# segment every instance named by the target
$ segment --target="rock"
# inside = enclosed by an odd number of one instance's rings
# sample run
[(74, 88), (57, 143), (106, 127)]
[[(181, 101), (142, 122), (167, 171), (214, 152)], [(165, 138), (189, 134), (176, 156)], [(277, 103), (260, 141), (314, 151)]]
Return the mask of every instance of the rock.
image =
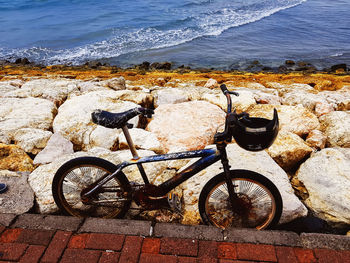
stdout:
[(164, 78), (157, 78), (154, 82), (155, 85), (162, 87), (164, 87), (167, 82)]
[[(53, 127), (55, 133), (59, 132), (73, 143), (76, 149), (88, 149), (90, 142), (90, 135), (97, 126), (98, 125), (93, 124), (91, 118), (91, 114), (95, 109), (100, 109), (117, 113), (118, 112), (122, 112), (139, 106), (138, 105), (130, 102), (118, 100), (118, 92), (110, 90), (111, 91), (100, 91), (90, 92), (83, 95), (70, 98), (59, 108), (58, 114), (54, 120)], [(128, 122), (137, 127), (138, 121), (138, 117), (135, 117)]]
[(350, 147), (350, 111), (335, 111), (330, 113), (329, 113), (320, 117), (321, 129), (327, 137), (327, 146), (334, 147), (338, 146), (341, 147)]
[(254, 99), (255, 99), (257, 104), (266, 104), (281, 105), (281, 98), (277, 95), (272, 94), (263, 92), (257, 90), (257, 91), (254, 92)]
[(21, 171), (31, 171), (34, 169), (32, 160), (31, 159), (19, 146), (13, 145), (7, 145), (0, 143), (0, 170)]
[[(278, 188), (281, 194), (283, 202), (283, 211), (280, 224), (289, 222), (299, 217), (303, 217), (307, 215), (307, 210), (297, 197), (295, 196), (287, 175), (273, 160), (265, 151), (259, 152), (249, 152), (242, 149), (236, 144), (229, 144), (227, 147), (227, 153), (230, 163), (232, 169), (245, 169), (254, 171), (260, 173), (270, 179)], [(200, 221), (200, 216), (198, 212), (198, 200), (200, 192), (204, 185), (214, 176), (222, 172), (222, 166), (220, 162), (217, 162), (184, 183), (184, 193), (185, 211), (182, 223), (191, 224), (198, 224)]]
[(319, 82), (318, 82), (316, 86), (317, 89), (321, 91), (323, 90), (334, 91), (336, 90), (336, 86), (332, 81), (328, 80), (323, 80)]
[(149, 108), (153, 107), (153, 95), (148, 92), (141, 91), (125, 90), (119, 90), (121, 91), (117, 91), (116, 95), (119, 100), (128, 101), (129, 101), (142, 106), (143, 107)]
[(0, 132), (12, 141), (14, 135), (16, 131), (22, 128), (33, 128), (37, 129), (46, 130), (50, 129), (54, 116), (56, 109), (55, 105), (50, 101), (44, 99), (34, 98), (25, 98), (21, 99), (15, 98), (0, 98)]
[(120, 78), (116, 78), (108, 79), (106, 80), (101, 82), (102, 85), (106, 87), (110, 88), (114, 90), (125, 90), (126, 88), (125, 80), (124, 77), (118, 77)]
[(350, 89), (345, 86), (341, 89), (336, 91), (323, 91), (319, 93), (319, 94), (323, 96), (328, 103), (331, 104), (336, 111), (343, 111), (350, 110)]
[(114, 129), (106, 128), (102, 126), (98, 126), (91, 132), (89, 140), (89, 145), (86, 146), (86, 149), (91, 149), (95, 147), (100, 147), (111, 150), (117, 148), (118, 142), (118, 137), (121, 133), (121, 129)]
[[(160, 153), (162, 152), (161, 145), (159, 141), (156, 136), (152, 133), (148, 131), (143, 130), (143, 129), (134, 128), (129, 130), (130, 135), (133, 141), (135, 146), (137, 149), (141, 149), (150, 150), (155, 152)], [(129, 148), (125, 137), (123, 133), (120, 133), (118, 138), (119, 144), (119, 149), (127, 149)]]
[[(243, 90), (234, 90), (240, 94), (237, 98), (235, 95), (231, 95), (232, 104), (232, 108), (237, 110), (237, 112), (240, 112), (248, 110), (248, 109), (256, 104), (253, 93), (249, 91)], [(209, 93), (204, 93), (201, 98), (201, 99), (209, 102), (213, 104), (218, 106), (225, 111), (227, 110), (227, 100), (226, 98), (221, 91), (215, 90), (213, 90)]]
[(217, 88), (218, 88), (218, 82), (214, 79), (209, 79), (204, 86), (206, 88), (212, 89)]
[(213, 137), (218, 127), (224, 123), (225, 119), (225, 114), (220, 108), (207, 102), (201, 101), (194, 101), (175, 104), (168, 104), (160, 105), (155, 111), (153, 118), (147, 127), (147, 129), (156, 135), (162, 146), (165, 152), (172, 151), (172, 149), (193, 150), (204, 148), (207, 145), (213, 143)]
[(300, 136), (304, 136), (308, 134), (312, 130), (320, 128), (320, 124), (316, 116), (304, 107), (300, 105), (295, 106), (277, 105), (261, 104), (257, 104), (247, 112), (253, 117), (261, 117), (265, 118), (272, 119), (273, 111), (274, 107), (278, 111), (278, 115), (280, 124), (280, 128), (294, 133)]
[(24, 128), (20, 129), (15, 132), (13, 137), (16, 144), (22, 148), (25, 152), (29, 152), (34, 154), (38, 154), (46, 145), (52, 134), (50, 131), (46, 131), (38, 129), (28, 128)]
[(159, 70), (170, 70), (172, 66), (173, 65), (169, 62), (164, 62), (158, 63), (160, 62), (155, 62), (150, 65), (151, 67), (151, 68)]
[(335, 224), (340, 223), (350, 224), (350, 198), (349, 194), (350, 180), (350, 149), (345, 149), (327, 148), (311, 155), (309, 159), (301, 165), (296, 175), (297, 179), (301, 181), (305, 186), (310, 196), (304, 201), (311, 211), (320, 218)]
[(70, 93), (78, 91), (77, 85), (77, 81), (73, 80), (69, 80), (63, 79), (65, 80), (45, 79), (37, 79), (35, 80), (31, 80), (23, 84), (22, 87), (11, 92), (6, 93), (5, 97), (14, 97), (21, 98), (32, 97), (36, 97), (46, 99), (51, 101), (58, 105), (62, 104), (67, 97)]
[(267, 150), (268, 154), (276, 161), (276, 163), (286, 171), (289, 171), (297, 167), (304, 159), (308, 157), (313, 150), (307, 145), (305, 143), (300, 137), (295, 134), (288, 131), (283, 130), (279, 132), (279, 133), (274, 143)]
[(347, 64), (337, 64), (332, 66), (331, 65), (330, 71), (333, 72), (346, 72), (347, 70)]
[(12, 85), (7, 81), (5, 82), (0, 82), (0, 97), (7, 97), (6, 94), (9, 93), (10, 93), (18, 89), (18, 87)]
[(152, 93), (154, 97), (154, 106), (157, 107), (164, 104), (174, 104), (184, 102), (189, 100), (189, 99), (185, 92), (180, 89), (174, 88), (166, 88), (168, 89), (164, 89), (153, 91)]
[(27, 212), (33, 207), (34, 203), (34, 195), (32, 190), (27, 181), (28, 173), (18, 172), (17, 173), (6, 170), (0, 170), (0, 183), (6, 183), (8, 187), (8, 191), (0, 195), (0, 213), (9, 213), (19, 215)]
[(318, 118), (319, 117), (323, 115), (327, 114), (333, 111), (334, 111), (334, 110), (333, 106), (328, 103), (322, 102), (316, 102), (315, 107), (315, 114)]
[(285, 63), (287, 66), (291, 66), (295, 65), (295, 62), (292, 60), (286, 60)]
[(82, 95), (90, 92), (97, 91), (108, 91), (111, 89), (106, 86), (103, 86), (103, 83), (99, 81), (93, 80), (91, 81), (87, 81), (79, 82), (77, 85), (80, 92), (78, 93), (73, 94), (76, 95)]
[(305, 142), (306, 142), (307, 145), (316, 150), (319, 150), (325, 148), (327, 138), (321, 131), (317, 130), (312, 130), (307, 137)]
[(300, 104), (302, 105), (309, 110), (313, 112), (315, 111), (316, 104), (318, 103), (327, 104), (327, 101), (321, 96), (317, 94), (312, 93), (305, 91), (297, 91), (294, 90), (287, 92), (282, 95), (282, 104), (284, 105), (295, 106)]
[(40, 152), (38, 153), (34, 159), (33, 163), (36, 164), (44, 164), (52, 162), (58, 158), (59, 158), (64, 155), (68, 155), (73, 153), (73, 145), (69, 140), (65, 139), (62, 135), (58, 133), (54, 133), (50, 138), (47, 143), (46, 147)]

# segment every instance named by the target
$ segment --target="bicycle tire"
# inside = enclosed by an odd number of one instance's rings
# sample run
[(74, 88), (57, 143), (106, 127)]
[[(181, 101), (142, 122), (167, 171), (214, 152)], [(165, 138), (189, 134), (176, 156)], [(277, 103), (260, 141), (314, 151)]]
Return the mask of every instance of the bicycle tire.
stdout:
[[(104, 175), (113, 173), (117, 168), (113, 163), (97, 157), (80, 157), (71, 160), (62, 165), (57, 171), (53, 179), (52, 188), (52, 193), (56, 204), (64, 214), (80, 217), (120, 218), (124, 217), (130, 206), (131, 202), (131, 190), (130, 183), (122, 171), (115, 177), (109, 181), (101, 188), (99, 192), (93, 195), (90, 201), (96, 203), (88, 203), (83, 201), (81, 197), (82, 192)], [(115, 192), (108, 191), (106, 189), (113, 189)], [(112, 202), (112, 197), (116, 200), (121, 200)], [(102, 202), (100, 197), (104, 197)]]
[(239, 201), (245, 209), (245, 211), (232, 211), (226, 184), (224, 173), (218, 174), (208, 181), (201, 191), (199, 199), (199, 212), (204, 224), (211, 224), (223, 229), (230, 227), (264, 229), (271, 228), (278, 223), (282, 213), (283, 205), (281, 196), (277, 188), (269, 179), (258, 173), (247, 170), (230, 170), (231, 176)]

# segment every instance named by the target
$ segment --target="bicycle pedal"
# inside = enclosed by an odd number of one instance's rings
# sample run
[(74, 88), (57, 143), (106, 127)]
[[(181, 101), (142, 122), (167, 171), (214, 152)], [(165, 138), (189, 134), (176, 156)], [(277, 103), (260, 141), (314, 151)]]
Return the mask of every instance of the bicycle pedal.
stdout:
[(182, 205), (181, 198), (175, 193), (169, 193), (167, 199), (169, 205), (171, 209), (176, 211), (177, 212), (181, 213), (182, 209)]

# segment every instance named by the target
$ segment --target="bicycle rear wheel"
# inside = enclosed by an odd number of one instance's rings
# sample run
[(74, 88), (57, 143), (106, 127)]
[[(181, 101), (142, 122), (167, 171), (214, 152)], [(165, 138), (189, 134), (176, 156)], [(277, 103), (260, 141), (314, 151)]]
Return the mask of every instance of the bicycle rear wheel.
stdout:
[(103, 159), (92, 157), (80, 157), (67, 162), (59, 168), (54, 177), (52, 187), (52, 191), (55, 202), (63, 213), (79, 217), (122, 218), (130, 207), (131, 201), (131, 190), (129, 182), (123, 173), (119, 173), (117, 177), (115, 177), (102, 186), (98, 191), (88, 198), (82, 198), (82, 195), (93, 187), (96, 182), (103, 176), (113, 173), (116, 169), (115, 165)]
[(211, 224), (224, 229), (230, 227), (263, 229), (270, 228), (277, 224), (281, 216), (283, 207), (281, 197), (279, 191), (273, 183), (265, 177), (255, 172), (246, 170), (232, 170), (231, 175), (232, 181), (237, 198), (235, 200), (237, 205), (232, 209), (227, 188), (225, 177), (223, 173), (215, 176), (205, 185), (201, 192), (199, 200), (199, 211), (202, 219), (205, 224)]

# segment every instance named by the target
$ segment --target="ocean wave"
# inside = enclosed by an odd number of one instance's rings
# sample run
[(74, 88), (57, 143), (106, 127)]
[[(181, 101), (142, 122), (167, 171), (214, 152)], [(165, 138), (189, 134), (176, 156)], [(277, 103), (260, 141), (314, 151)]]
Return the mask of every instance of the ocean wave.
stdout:
[[(151, 27), (131, 30), (116, 30), (110, 38), (105, 40), (69, 49), (55, 50), (43, 47), (35, 47), (24, 49), (0, 49), (0, 57), (26, 57), (34, 61), (46, 64), (65, 63), (80, 64), (88, 60), (94, 60), (106, 58), (117, 57), (124, 54), (140, 51), (170, 47), (182, 44), (198, 38), (209, 36), (217, 36), (229, 29), (258, 21), (275, 13), (298, 5), (307, 0), (265, 0), (263, 1), (257, 1), (252, 4), (239, 6), (226, 3), (219, 5), (215, 9), (195, 10), (186, 17), (167, 27)], [(216, 6), (214, 0), (192, 2), (192, 4), (203, 5), (208, 4)]]

